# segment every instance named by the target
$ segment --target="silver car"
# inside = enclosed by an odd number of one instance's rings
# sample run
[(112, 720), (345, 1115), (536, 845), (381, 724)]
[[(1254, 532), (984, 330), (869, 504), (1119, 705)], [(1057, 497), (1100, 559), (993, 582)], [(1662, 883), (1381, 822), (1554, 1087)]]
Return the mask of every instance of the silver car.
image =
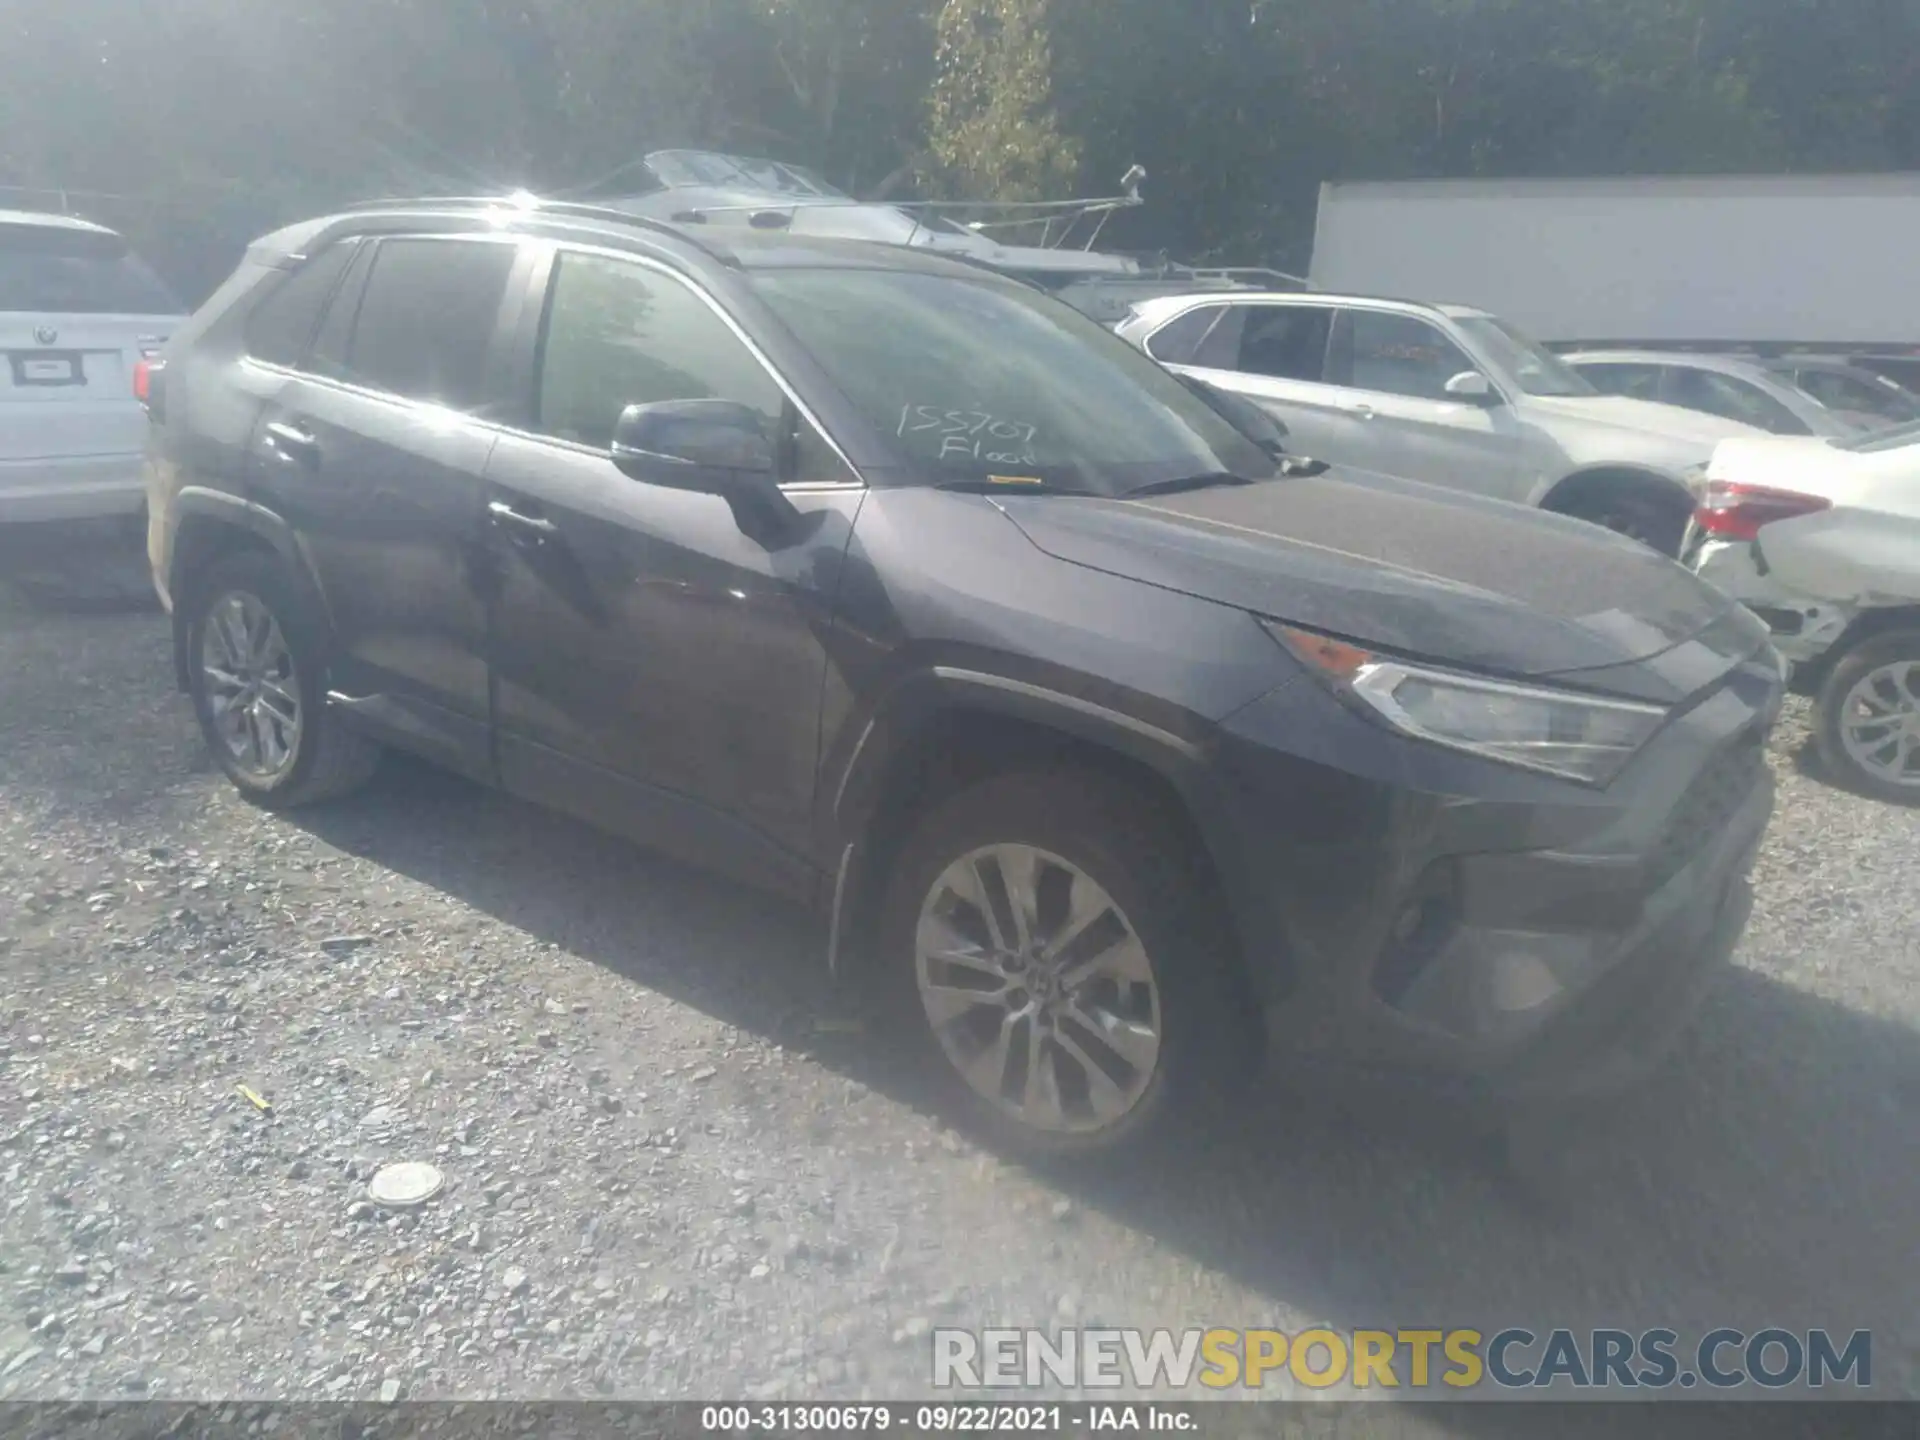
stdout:
[(1721, 440), (1762, 433), (1750, 426), (1659, 404), (1603, 395), (1559, 359), (1494, 316), (1469, 308), (1321, 294), (1243, 292), (1164, 298), (1140, 304), (1116, 332), (1176, 371), (1255, 401), (1286, 424), (1296, 452), (1347, 468), (1469, 490), (1582, 518), (1632, 536), (1670, 555), (1677, 554), (1693, 509), (1692, 486)]
[(1828, 406), (1785, 373), (1760, 360), (1742, 357), (1626, 350), (1595, 350), (1569, 353), (1562, 358), (1603, 393), (1658, 402), (1745, 423), (1772, 434), (1840, 438), (1858, 433), (1864, 426), (1857, 420)]
[(114, 231), (67, 216), (0, 210), (0, 523), (87, 520), (137, 515), (144, 503), (144, 456), (148, 424), (139, 394), (142, 370), (156, 358), (184, 308)]

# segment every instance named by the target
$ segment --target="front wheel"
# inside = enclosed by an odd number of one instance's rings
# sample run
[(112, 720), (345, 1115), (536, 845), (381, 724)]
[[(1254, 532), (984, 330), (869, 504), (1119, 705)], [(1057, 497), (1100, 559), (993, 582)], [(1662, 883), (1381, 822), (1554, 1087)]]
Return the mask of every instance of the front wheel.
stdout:
[(1848, 651), (1832, 666), (1817, 700), (1816, 744), (1829, 771), (1863, 793), (1893, 803), (1920, 806), (1920, 629), (1881, 634)]
[(292, 808), (348, 793), (370, 779), (379, 758), (378, 746), (345, 728), (326, 708), (319, 626), (309, 606), (276, 560), (250, 551), (221, 561), (193, 588), (186, 615), (189, 688), (204, 737), (217, 763), (243, 796), (270, 809)]
[(997, 1143), (1032, 1156), (1096, 1154), (1131, 1146), (1201, 1101), (1229, 1057), (1245, 1054), (1236, 1034), (1241, 1012), (1227, 1002), (1228, 960), (1188, 847), (1152, 806), (1098, 775), (1009, 775), (948, 800), (922, 821), (895, 870), (882, 920), (881, 955), (901, 1006), (939, 1083)]

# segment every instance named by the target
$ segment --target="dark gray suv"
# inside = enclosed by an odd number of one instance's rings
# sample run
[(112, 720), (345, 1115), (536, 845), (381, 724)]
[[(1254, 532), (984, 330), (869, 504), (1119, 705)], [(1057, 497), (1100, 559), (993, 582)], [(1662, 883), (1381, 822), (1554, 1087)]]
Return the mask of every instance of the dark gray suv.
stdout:
[(324, 800), (370, 779), (381, 746), (396, 746), (816, 908), (832, 966), (887, 996), (955, 1096), (1010, 1145), (1088, 1151), (1132, 1140), (1261, 1057), (1386, 1073), (1510, 1106), (1614, 1087), (1657, 1053), (1746, 922), (1749, 869), (1773, 803), (1761, 749), (1781, 698), (1781, 672), (1759, 623), (1673, 564), (1602, 530), (1515, 507), (1287, 460), (1256, 412), (1168, 372), (1070, 309), (1016, 282), (895, 247), (687, 231), (571, 207), (429, 200), (328, 217), (272, 235), (176, 337), (153, 385), (152, 566), (175, 623), (178, 678), (232, 783), (270, 807)]

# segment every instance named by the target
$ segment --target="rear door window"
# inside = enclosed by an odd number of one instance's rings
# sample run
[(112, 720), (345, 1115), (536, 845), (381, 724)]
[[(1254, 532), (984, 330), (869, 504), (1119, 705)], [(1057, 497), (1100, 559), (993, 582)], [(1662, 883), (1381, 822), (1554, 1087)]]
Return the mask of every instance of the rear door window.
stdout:
[(356, 251), (356, 243), (346, 240), (326, 248), (281, 278), (249, 316), (246, 327), (247, 352), (254, 359), (271, 364), (297, 368), (304, 360), (327, 303)]
[(36, 224), (0, 224), (0, 312), (83, 314), (178, 315), (185, 308), (153, 271), (129, 251), (123, 238), (112, 233)]
[(1327, 308), (1274, 305), (1239, 306), (1245, 324), (1239, 338), (1239, 369), (1246, 373), (1281, 379), (1320, 382), (1324, 379), (1333, 311)]
[(383, 240), (375, 251), (345, 356), (344, 373), (348, 380), (403, 397), (470, 412), (484, 402), (487, 360), (494, 340), (508, 281), (518, 256), (515, 244), (480, 240), (407, 238)]

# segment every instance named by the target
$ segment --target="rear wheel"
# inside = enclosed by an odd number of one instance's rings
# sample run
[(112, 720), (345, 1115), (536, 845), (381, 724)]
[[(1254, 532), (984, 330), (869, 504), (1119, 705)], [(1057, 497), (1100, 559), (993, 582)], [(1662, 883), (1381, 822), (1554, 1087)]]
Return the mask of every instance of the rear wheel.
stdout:
[(1142, 1140), (1202, 1098), (1243, 1045), (1237, 1042), (1239, 1015), (1226, 1001), (1227, 960), (1197, 880), (1194, 858), (1152, 806), (1099, 775), (1072, 773), (1019, 775), (989, 781), (944, 803), (922, 821), (896, 868), (882, 918), (881, 957), (898, 1002), (940, 1084), (998, 1144), (1036, 1156), (1104, 1154)]
[(1829, 771), (1863, 793), (1894, 803), (1920, 806), (1920, 630), (1904, 630), (1875, 636), (1842, 655), (1828, 673), (1817, 703), (1815, 742)]
[(320, 628), (310, 608), (277, 560), (251, 551), (219, 561), (193, 590), (186, 618), (189, 689), (204, 736), (217, 763), (244, 796), (269, 808), (291, 808), (346, 794), (369, 780), (378, 762), (379, 747), (344, 727), (326, 708)]

